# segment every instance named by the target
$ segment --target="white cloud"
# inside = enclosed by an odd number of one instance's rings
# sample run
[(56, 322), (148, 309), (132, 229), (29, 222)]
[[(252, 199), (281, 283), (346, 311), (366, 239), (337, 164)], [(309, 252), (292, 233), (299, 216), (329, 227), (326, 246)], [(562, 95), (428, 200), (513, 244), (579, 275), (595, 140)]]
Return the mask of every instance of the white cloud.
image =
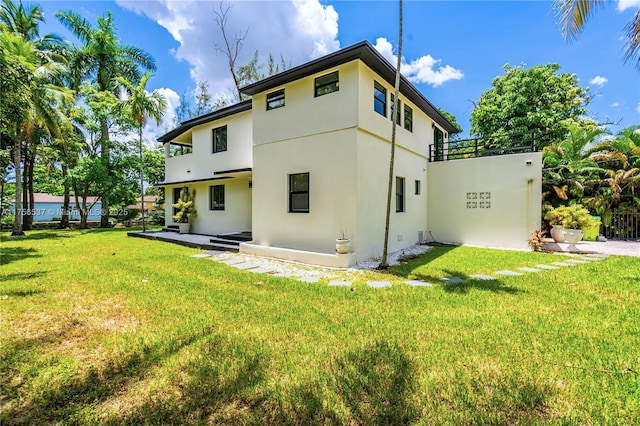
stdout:
[[(237, 61), (239, 65), (246, 64), (258, 49), (261, 62), (265, 62), (270, 52), (279, 61), (281, 54), (288, 66), (294, 66), (339, 49), (338, 32), (338, 14), (332, 6), (324, 6), (317, 0), (290, 0), (265, 2), (253, 1), (225, 2), (231, 7), (227, 20), (227, 34), (236, 34), (248, 31), (243, 48)], [(172, 53), (179, 60), (183, 60), (191, 65), (190, 75), (194, 85), (199, 81), (208, 81), (212, 98), (229, 97), (234, 86), (225, 56), (216, 52), (214, 44), (222, 42), (219, 31), (214, 22), (214, 7), (218, 7), (218, 3), (197, 0), (181, 1), (166, 0), (136, 1), (116, 0), (120, 6), (150, 18), (166, 29), (180, 45)]]
[[(404, 76), (414, 83), (425, 83), (435, 87), (440, 86), (446, 82), (452, 80), (458, 80), (464, 77), (463, 72), (449, 65), (440, 66), (441, 60), (435, 59), (430, 55), (426, 55), (407, 63), (404, 57), (402, 59), (401, 69)], [(376, 41), (375, 48), (388, 60), (395, 66), (397, 63), (397, 57), (393, 52), (392, 44), (385, 38), (380, 37)]]
[(629, 8), (640, 8), (640, 0), (618, 0), (617, 9), (619, 11), (623, 11)]
[(610, 107), (615, 108), (616, 108), (620, 107), (620, 103), (619, 102), (615, 102), (611, 104)]
[(589, 82), (590, 85), (597, 85), (602, 87), (604, 84), (608, 82), (608, 80), (606, 77), (600, 76), (598, 75), (591, 79)]

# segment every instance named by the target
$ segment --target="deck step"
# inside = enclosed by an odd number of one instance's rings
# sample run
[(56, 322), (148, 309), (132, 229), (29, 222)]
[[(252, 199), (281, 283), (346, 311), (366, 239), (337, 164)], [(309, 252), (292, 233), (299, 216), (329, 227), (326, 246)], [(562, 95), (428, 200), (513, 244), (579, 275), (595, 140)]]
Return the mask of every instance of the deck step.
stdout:
[(213, 250), (218, 250), (235, 252), (239, 252), (239, 245), (235, 244), (226, 244), (221, 242), (217, 242), (212, 240), (210, 244)]
[(177, 225), (170, 225), (161, 229), (163, 230), (161, 231), (168, 232), (172, 232), (179, 233), (179, 226)]
[(252, 233), (250, 232), (235, 232), (237, 233), (220, 234), (214, 235), (215, 238), (229, 241), (230, 240), (242, 242), (248, 242), (252, 240)]

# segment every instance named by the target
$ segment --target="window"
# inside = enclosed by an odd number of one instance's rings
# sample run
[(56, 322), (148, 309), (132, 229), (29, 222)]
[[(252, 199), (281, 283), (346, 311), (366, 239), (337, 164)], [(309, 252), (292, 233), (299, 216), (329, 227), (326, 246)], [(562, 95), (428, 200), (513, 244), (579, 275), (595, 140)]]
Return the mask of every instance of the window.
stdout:
[(213, 153), (227, 151), (227, 125), (213, 129), (212, 133), (213, 135)]
[(309, 173), (302, 173), (300, 174), (293, 174), (289, 175), (289, 213), (309, 213)]
[(270, 110), (286, 106), (285, 105), (285, 89), (280, 89), (280, 90), (267, 94), (266, 101), (266, 110)]
[(405, 212), (405, 179), (401, 177), (396, 177), (396, 212)]
[[(393, 94), (391, 95), (390, 114), (390, 118), (394, 117), (393, 116), (393, 115), (395, 104), (394, 100), (395, 98)], [(398, 114), (396, 117), (396, 123), (401, 126), (401, 104), (402, 106), (401, 100), (398, 100), (398, 104), (400, 107)]]
[(444, 133), (439, 128), (434, 126), (434, 137), (435, 159), (437, 161), (442, 161), (444, 158)]
[(386, 89), (381, 85), (377, 82), (374, 81), (374, 111), (386, 117)]
[(225, 185), (215, 185), (210, 187), (210, 210), (225, 210)]
[[(173, 189), (173, 197), (172, 204), (176, 204), (180, 198), (181, 192), (184, 188), (180, 187)], [(178, 209), (175, 207), (173, 207), (173, 215), (175, 215), (178, 213)]]
[(319, 77), (315, 79), (315, 98), (329, 93), (335, 92), (339, 90), (339, 77), (338, 70), (329, 74)]
[(421, 181), (419, 180), (415, 180), (415, 195), (420, 195), (421, 191)]
[(405, 104), (404, 107), (404, 128), (412, 133), (413, 129), (413, 117), (412, 108)]

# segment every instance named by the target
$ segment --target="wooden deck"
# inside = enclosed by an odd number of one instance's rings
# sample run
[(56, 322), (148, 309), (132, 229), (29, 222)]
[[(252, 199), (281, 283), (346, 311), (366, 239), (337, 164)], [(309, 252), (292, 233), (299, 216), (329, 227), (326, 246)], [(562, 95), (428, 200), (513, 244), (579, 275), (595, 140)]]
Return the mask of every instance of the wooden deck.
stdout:
[[(212, 242), (212, 239), (216, 241), (216, 236), (211, 235), (191, 234), (181, 234), (173, 232), (160, 231), (146, 232), (137, 231), (139, 232), (129, 232), (128, 236), (168, 242), (184, 246), (209, 250), (219, 250), (238, 251), (238, 247), (229, 246), (221, 248), (219, 243)], [(237, 233), (246, 236), (248, 233)]]

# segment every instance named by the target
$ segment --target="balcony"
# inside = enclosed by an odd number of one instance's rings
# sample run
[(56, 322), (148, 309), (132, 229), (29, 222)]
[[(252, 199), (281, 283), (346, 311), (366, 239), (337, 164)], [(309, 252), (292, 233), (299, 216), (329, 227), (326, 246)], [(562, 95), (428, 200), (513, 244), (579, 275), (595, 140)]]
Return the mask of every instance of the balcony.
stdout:
[(537, 151), (535, 133), (519, 133), (506, 136), (485, 138), (481, 137), (461, 140), (450, 141), (443, 146), (429, 145), (429, 160), (430, 162), (494, 156), (530, 152)]

